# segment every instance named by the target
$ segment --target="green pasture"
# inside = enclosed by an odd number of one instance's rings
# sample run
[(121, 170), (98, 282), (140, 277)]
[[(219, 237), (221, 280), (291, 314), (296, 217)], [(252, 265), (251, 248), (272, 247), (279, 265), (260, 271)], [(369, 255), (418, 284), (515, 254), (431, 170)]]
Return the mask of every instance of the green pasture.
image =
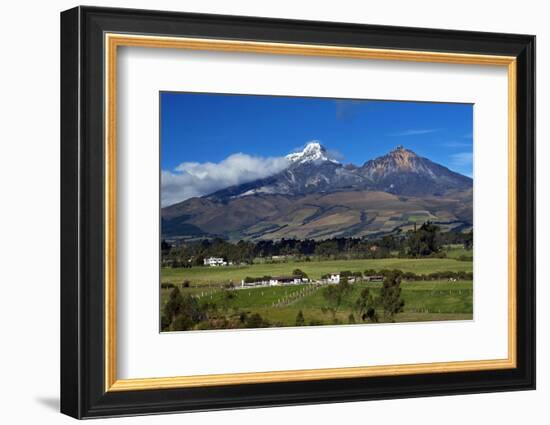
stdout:
[[(182, 288), (182, 294), (188, 293), (196, 297), (201, 302), (215, 303), (219, 308), (231, 314), (238, 314), (244, 312), (249, 314), (258, 313), (275, 326), (294, 326), (297, 314), (301, 310), (304, 316), (306, 324), (334, 324), (332, 314), (324, 310), (327, 304), (323, 294), (327, 289), (328, 285), (290, 285), (275, 287), (264, 287), (230, 290), (216, 289), (200, 290), (200, 288)], [(401, 282), (402, 296), (405, 302), (404, 311), (396, 316), (396, 322), (451, 320), (468, 320), (473, 318), (473, 281), (422, 281), (420, 282)], [(382, 283), (357, 283), (351, 285), (351, 289), (342, 302), (336, 314), (339, 325), (348, 323), (350, 314), (353, 314), (357, 323), (362, 323), (355, 308), (355, 302), (363, 288), (369, 287), (375, 297), (379, 292)], [(170, 289), (162, 289), (162, 304), (167, 300)], [(381, 309), (379, 314), (382, 319), (383, 313)]]
[(462, 256), (473, 258), (473, 251), (471, 250), (467, 250), (461, 245), (448, 245), (444, 247), (444, 251), (449, 259), (457, 259)]
[(172, 283), (179, 285), (188, 280), (191, 286), (211, 285), (218, 286), (230, 283), (238, 286), (247, 275), (253, 277), (287, 275), (291, 274), (293, 270), (298, 268), (305, 272), (312, 279), (319, 279), (322, 275), (333, 272), (350, 271), (364, 271), (368, 269), (398, 269), (404, 272), (412, 272), (416, 274), (427, 274), (436, 272), (449, 271), (457, 272), (462, 271), (472, 272), (472, 262), (466, 261), (458, 261), (453, 258), (435, 259), (410, 259), (388, 258), (370, 260), (366, 259), (348, 260), (294, 261), (266, 264), (257, 264), (238, 266), (216, 267), (200, 266), (189, 268), (172, 268), (162, 267), (161, 272), (161, 282)]

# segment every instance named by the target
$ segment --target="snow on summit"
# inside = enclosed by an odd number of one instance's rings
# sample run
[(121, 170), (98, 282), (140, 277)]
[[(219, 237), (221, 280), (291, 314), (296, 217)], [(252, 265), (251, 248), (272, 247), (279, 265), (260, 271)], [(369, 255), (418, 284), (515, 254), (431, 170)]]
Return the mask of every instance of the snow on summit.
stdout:
[(293, 153), (286, 155), (286, 159), (293, 163), (298, 163), (302, 164), (310, 162), (329, 161), (338, 164), (339, 162), (329, 157), (329, 156), (325, 148), (317, 141), (312, 141), (307, 144), (304, 149), (300, 152)]

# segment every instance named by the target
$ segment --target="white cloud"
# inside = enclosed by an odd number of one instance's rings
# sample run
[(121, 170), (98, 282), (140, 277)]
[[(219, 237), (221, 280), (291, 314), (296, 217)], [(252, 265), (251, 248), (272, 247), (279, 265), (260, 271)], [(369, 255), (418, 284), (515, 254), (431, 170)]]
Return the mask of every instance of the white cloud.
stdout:
[(410, 129), (406, 130), (390, 134), (390, 136), (395, 136), (399, 137), (404, 136), (411, 136), (428, 134), (437, 132), (440, 130), (438, 129)]
[(473, 143), (469, 142), (464, 142), (450, 141), (444, 143), (444, 146), (452, 148), (458, 148), (471, 147)]
[(289, 165), (288, 161), (283, 157), (256, 157), (241, 153), (236, 153), (217, 163), (208, 162), (204, 163), (192, 162), (185, 162), (180, 164), (172, 171), (162, 169), (161, 178), (161, 202), (162, 206), (170, 205), (192, 197), (202, 196), (230, 186), (244, 183), (269, 176), (281, 171)]
[(451, 163), (456, 167), (462, 167), (471, 166), (473, 159), (473, 153), (471, 152), (461, 152), (463, 153), (459, 153), (451, 155)]
[(345, 99), (338, 99), (334, 101), (335, 106), (336, 118), (339, 120), (350, 120), (355, 118), (360, 106), (366, 104), (368, 101)]
[(345, 157), (344, 156), (341, 152), (335, 149), (328, 149), (326, 152), (329, 159), (335, 160), (339, 162), (344, 160)]
[(450, 168), (462, 174), (472, 178), (473, 154), (472, 152), (460, 152), (462, 153), (457, 153), (450, 156)]

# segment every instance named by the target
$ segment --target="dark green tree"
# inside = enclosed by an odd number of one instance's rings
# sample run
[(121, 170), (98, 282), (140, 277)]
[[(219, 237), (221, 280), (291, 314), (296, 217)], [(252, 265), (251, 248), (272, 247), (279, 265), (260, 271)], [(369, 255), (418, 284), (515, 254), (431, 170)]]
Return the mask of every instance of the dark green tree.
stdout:
[(163, 239), (161, 242), (161, 250), (163, 254), (164, 255), (168, 254), (172, 246)]
[(225, 312), (226, 311), (231, 307), (232, 301), (236, 298), (236, 294), (234, 290), (225, 288), (223, 289), (222, 290), (222, 306)]
[(387, 321), (394, 322), (395, 320), (395, 315), (403, 311), (405, 303), (401, 296), (401, 277), (399, 273), (391, 272), (385, 277), (380, 294), (380, 301), (384, 310), (384, 316)]
[(419, 257), (428, 256), (435, 253), (438, 253), (441, 247), (440, 232), (440, 227), (428, 221), (421, 226), (420, 228), (409, 233), (407, 241), (409, 256), (417, 258)]
[(168, 331), (172, 322), (171, 318), (169, 317), (163, 312), (161, 315), (161, 331)]
[(463, 245), (466, 250), (471, 250), (473, 247), (473, 230), (472, 230), (464, 235), (464, 241)]
[(332, 316), (333, 322), (337, 323), (336, 315), (340, 308), (343, 302), (345, 297), (351, 290), (351, 286), (348, 281), (347, 277), (341, 277), (339, 284), (331, 285), (328, 286), (324, 289), (323, 296), (327, 303), (327, 306), (322, 310), (330, 312)]
[(165, 331), (170, 330), (178, 331), (191, 329), (193, 326), (206, 318), (206, 310), (199, 303), (197, 299), (188, 294), (182, 295), (178, 287), (174, 287), (170, 293), (168, 300), (164, 306), (161, 318), (161, 329)]
[(364, 288), (361, 292), (359, 298), (356, 300), (355, 307), (362, 321), (369, 321), (373, 323), (376, 323), (380, 320), (376, 311), (377, 300), (372, 295), (369, 288)]
[(298, 268), (296, 269), (294, 269), (292, 273), (295, 276), (300, 276), (302, 278), (308, 278), (308, 275), (300, 269)]
[(343, 293), (339, 285), (330, 285), (326, 287), (323, 293), (323, 296), (328, 305), (323, 310), (330, 312), (334, 323), (336, 320), (336, 314), (342, 302), (342, 297)]
[(246, 318), (245, 325), (246, 328), (258, 328), (267, 327), (269, 326), (269, 322), (263, 319), (261, 315), (258, 313), (254, 313)]
[(331, 240), (326, 240), (318, 243), (315, 249), (315, 254), (321, 257), (330, 257), (336, 255), (340, 252), (337, 241)]
[(181, 315), (176, 316), (175, 320), (173, 321), (171, 329), (174, 331), (183, 331), (192, 329), (195, 324), (192, 319), (188, 316), (184, 314), (179, 314)]
[(164, 306), (161, 319), (161, 330), (168, 330), (178, 314), (181, 311), (182, 297), (180, 290), (175, 286), (170, 292), (168, 300)]
[(303, 326), (305, 325), (305, 321), (304, 316), (302, 310), (299, 310), (299, 311), (296, 317), (295, 324), (297, 326)]
[(201, 306), (196, 298), (188, 294), (184, 294), (181, 298), (181, 302), (180, 307), (171, 327), (175, 331), (182, 331), (191, 329), (200, 322), (206, 319), (206, 314), (205, 309)]

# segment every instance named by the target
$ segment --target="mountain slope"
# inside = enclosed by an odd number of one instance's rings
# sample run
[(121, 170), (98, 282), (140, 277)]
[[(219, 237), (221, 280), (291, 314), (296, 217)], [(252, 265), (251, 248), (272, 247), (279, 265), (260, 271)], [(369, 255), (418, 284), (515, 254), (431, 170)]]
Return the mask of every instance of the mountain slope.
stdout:
[(452, 171), (447, 168), (420, 156), (402, 146), (399, 146), (386, 155), (366, 162), (361, 169), (361, 174), (374, 182), (374, 189), (386, 191), (390, 193), (414, 196), (431, 195), (442, 195), (446, 192), (453, 190), (465, 190), (472, 187), (472, 179)]
[(338, 190), (342, 188), (352, 188), (367, 187), (369, 183), (367, 178), (358, 174), (356, 167), (345, 167), (337, 161), (331, 158), (324, 147), (317, 142), (311, 142), (300, 152), (287, 155), (286, 159), (290, 162), (288, 168), (270, 177), (226, 188), (207, 196), (208, 199), (217, 200), (225, 200), (236, 197), (243, 197), (261, 194), (278, 194), (292, 196)]
[(286, 155), (290, 166), (279, 173), (272, 176), (243, 184), (229, 187), (211, 194), (206, 198), (216, 200), (225, 200), (236, 197), (242, 197), (260, 194), (279, 194), (292, 196), (348, 190), (369, 190), (384, 191), (400, 195), (421, 196), (444, 195), (447, 191), (466, 190), (472, 187), (472, 180), (418, 155), (400, 146), (383, 156), (366, 162), (361, 168), (350, 164), (345, 166), (330, 158), (325, 148), (316, 141), (307, 145), (302, 152)]
[[(196, 210), (190, 201), (163, 209), (163, 237), (185, 236), (190, 237), (198, 236), (195, 229), (200, 229), (210, 235), (220, 235), (232, 240), (247, 239), (311, 238), (320, 239), (342, 236), (350, 236), (359, 237), (391, 232), (399, 228), (406, 230), (412, 228), (413, 223), (420, 223), (429, 220), (442, 224), (444, 229), (470, 226), (472, 222), (472, 214), (471, 193), (459, 192), (447, 197), (403, 197), (384, 192), (368, 191), (341, 191), (330, 193), (298, 196), (270, 195), (263, 194), (241, 198), (235, 198), (224, 201), (212, 200), (202, 204), (200, 211)], [(181, 217), (185, 217), (184, 223), (192, 226), (193, 233), (183, 233), (173, 232), (181, 223)]]
[(289, 167), (270, 177), (227, 188), (201, 198), (192, 198), (162, 209), (162, 237), (195, 237), (211, 235), (222, 236), (232, 240), (249, 239), (308, 238), (321, 239), (340, 236), (366, 236), (392, 232), (399, 228), (405, 230), (426, 220), (438, 222), (447, 230), (453, 228), (468, 228), (472, 222), (472, 180), (418, 155), (400, 146), (383, 156), (366, 162), (363, 166), (343, 165), (331, 157), (320, 143), (311, 143), (301, 152), (288, 155)]

